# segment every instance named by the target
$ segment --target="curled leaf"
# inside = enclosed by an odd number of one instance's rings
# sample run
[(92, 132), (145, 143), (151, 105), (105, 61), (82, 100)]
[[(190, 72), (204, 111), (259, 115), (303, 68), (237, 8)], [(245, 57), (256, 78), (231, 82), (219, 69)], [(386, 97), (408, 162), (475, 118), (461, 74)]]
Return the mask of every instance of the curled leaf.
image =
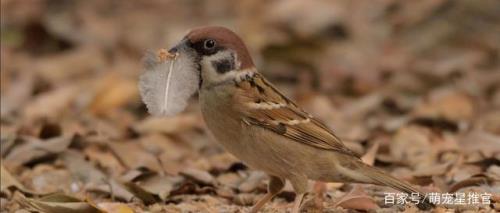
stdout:
[(25, 143), (13, 148), (13, 150), (5, 157), (5, 161), (15, 166), (18, 166), (36, 162), (49, 156), (65, 151), (66, 149), (72, 142), (73, 136), (60, 136), (45, 140), (41, 140), (37, 138), (29, 137), (22, 137), (27, 142)]
[(109, 213), (134, 213), (133, 209), (131, 208), (127, 205), (122, 203), (112, 202), (103, 202), (98, 204), (98, 207), (103, 210)]
[(366, 210), (364, 211), (378, 209), (379, 207), (373, 199), (367, 195), (365, 191), (358, 185), (356, 185), (350, 192), (341, 198), (341, 200), (336, 203), (335, 206), (340, 206), (346, 209), (349, 209)]
[(17, 201), (24, 207), (34, 211), (49, 213), (99, 213), (103, 212), (91, 204), (70, 196), (62, 194), (54, 194), (43, 197), (39, 199), (27, 198), (20, 193)]
[(17, 188), (17, 189), (27, 193), (35, 194), (33, 191), (26, 189), (24, 185), (17, 180), (4, 166), (2, 162), (2, 164), (0, 164), (1, 171), (0, 169), (0, 191), (3, 192), (8, 188), (10, 187), (14, 187)]
[(462, 188), (473, 186), (477, 186), (483, 184), (488, 184), (494, 181), (499, 181), (494, 179), (484, 174), (478, 174), (464, 180), (460, 181), (456, 183), (451, 186), (449, 191), (452, 193), (453, 193), (461, 189)]

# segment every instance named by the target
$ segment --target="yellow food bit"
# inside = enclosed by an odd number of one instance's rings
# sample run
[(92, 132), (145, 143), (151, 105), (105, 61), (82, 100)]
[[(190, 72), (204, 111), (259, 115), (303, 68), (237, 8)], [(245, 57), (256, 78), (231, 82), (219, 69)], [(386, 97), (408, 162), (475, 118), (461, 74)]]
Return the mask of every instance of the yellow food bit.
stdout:
[(157, 54), (158, 60), (159, 62), (163, 62), (169, 59), (174, 59), (176, 56), (176, 54), (172, 54), (170, 53), (165, 49), (160, 49)]

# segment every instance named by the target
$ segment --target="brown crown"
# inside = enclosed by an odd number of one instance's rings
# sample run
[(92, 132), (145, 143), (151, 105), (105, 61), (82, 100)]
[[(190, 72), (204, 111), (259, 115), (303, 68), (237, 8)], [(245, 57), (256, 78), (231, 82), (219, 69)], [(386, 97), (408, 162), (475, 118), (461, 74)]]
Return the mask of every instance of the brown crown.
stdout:
[(213, 39), (221, 46), (232, 50), (236, 52), (237, 56), (241, 63), (241, 69), (251, 68), (255, 66), (254, 65), (251, 57), (245, 45), (239, 36), (232, 31), (224, 27), (214, 26), (208, 26), (194, 29), (189, 32), (186, 37), (193, 43), (194, 43), (207, 38)]

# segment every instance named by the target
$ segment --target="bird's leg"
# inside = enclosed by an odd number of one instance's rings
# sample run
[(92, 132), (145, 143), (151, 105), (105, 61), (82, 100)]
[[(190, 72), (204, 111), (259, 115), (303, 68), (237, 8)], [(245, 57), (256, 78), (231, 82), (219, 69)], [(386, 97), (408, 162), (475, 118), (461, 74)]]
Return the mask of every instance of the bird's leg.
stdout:
[(250, 212), (252, 213), (256, 213), (257, 212), (270, 200), (277, 194), (282, 190), (285, 185), (285, 180), (275, 176), (270, 176), (270, 181), (268, 185), (268, 191), (265, 196), (258, 201), (252, 208)]
[(314, 188), (315, 195), (314, 202), (315, 207), (321, 212), (323, 211), (323, 203), (324, 199), (323, 196), (326, 192), (326, 183), (320, 181), (316, 181), (313, 188)]
[(298, 213), (300, 212), (300, 208), (303, 198), (305, 194), (306, 193), (301, 193), (296, 195), (292, 211), (292, 213)]
[(296, 176), (289, 178), (289, 179), (295, 191), (296, 195), (292, 211), (292, 213), (299, 213), (302, 201), (307, 190), (308, 182), (307, 178), (304, 176)]

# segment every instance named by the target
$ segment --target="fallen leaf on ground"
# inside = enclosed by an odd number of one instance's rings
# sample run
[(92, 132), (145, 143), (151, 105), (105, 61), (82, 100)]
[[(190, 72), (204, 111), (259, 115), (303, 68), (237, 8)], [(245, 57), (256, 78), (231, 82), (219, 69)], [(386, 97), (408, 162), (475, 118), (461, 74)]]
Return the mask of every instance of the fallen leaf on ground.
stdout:
[(107, 171), (113, 176), (118, 176), (127, 170), (125, 168), (121, 163), (113, 154), (109, 149), (105, 148), (95, 145), (91, 145), (86, 147), (83, 151), (84, 154), (88, 157), (90, 161), (94, 162), (99, 166), (103, 168)]
[(137, 141), (129, 141), (125, 142), (114, 142), (108, 143), (109, 147), (118, 159), (129, 169), (133, 169), (137, 168), (144, 167), (156, 172), (161, 172), (163, 171), (162, 167), (159, 162), (155, 155), (144, 150), (140, 143)]
[(131, 192), (136, 197), (140, 199), (145, 203), (143, 204), (149, 205), (153, 204), (158, 201), (157, 200), (152, 194), (144, 190), (144, 189), (132, 182), (125, 182), (123, 184), (129, 192)]
[(252, 171), (248, 177), (244, 180), (242, 181), (238, 187), (238, 190), (242, 192), (251, 192), (255, 190), (261, 185), (263, 185), (263, 179), (264, 181), (267, 177), (267, 176), (264, 172), (258, 171)]
[(217, 182), (216, 181), (213, 176), (209, 173), (205, 171), (192, 168), (188, 168), (180, 172), (180, 174), (197, 182), (203, 184), (209, 185), (213, 185)]
[(340, 206), (347, 209), (351, 209), (362, 210), (366, 211), (371, 210), (378, 209), (379, 207), (373, 199), (367, 195), (365, 191), (358, 185), (355, 185), (353, 189), (347, 194), (340, 199), (334, 206)]
[(456, 183), (451, 186), (450, 187), (449, 192), (452, 193), (453, 193), (463, 188), (471, 186), (476, 186), (485, 184), (489, 184), (494, 181), (500, 181), (500, 180), (494, 180), (494, 179), (483, 174), (477, 174), (479, 175), (475, 175), (469, 178)]
[(375, 142), (361, 158), (362, 161), (367, 164), (373, 166), (374, 162), (375, 162), (375, 158), (379, 147), (379, 141), (375, 141)]
[(175, 177), (161, 176), (155, 175), (157, 176), (152, 176), (138, 182), (137, 185), (149, 193), (157, 195), (162, 201), (166, 200), (172, 190), (183, 181), (183, 178), (179, 177)]
[(401, 163), (406, 164), (412, 167), (415, 167), (423, 165), (430, 165), (434, 164), (435, 159), (437, 150), (430, 150), (432, 132), (425, 128), (414, 126), (405, 126), (398, 130), (394, 136), (393, 140), (391, 142), (391, 146), (390, 153), (394, 160)]
[(21, 73), (21, 76), (17, 77), (20, 78), (12, 86), (7, 92), (3, 93), (0, 97), (0, 114), (2, 119), (9, 115), (14, 111), (19, 110), (23, 104), (27, 102), (31, 96), (32, 91), (34, 86), (34, 76), (30, 73)]
[(58, 137), (45, 140), (41, 140), (36, 138), (30, 137), (23, 137), (23, 140), (27, 142), (14, 148), (5, 158), (5, 161), (12, 165), (18, 166), (34, 162), (34, 161), (62, 152), (71, 144), (72, 140), (72, 136), (62, 136)]
[(48, 164), (40, 164), (35, 166), (31, 173), (30, 173), (25, 177), (30, 179), (31, 186), (35, 191), (46, 194), (57, 192), (70, 192), (68, 190), (71, 186), (71, 175), (69, 171), (65, 169), (61, 168), (57, 168), (52, 165)]
[(1, 136), (0, 134), (1, 139), (0, 144), (2, 148), (0, 151), (1, 157), (2, 158), (4, 158), (11, 150), (16, 144), (17, 146), (16, 141), (17, 137), (12, 133), (2, 132)]
[(98, 208), (108, 213), (134, 213), (134, 210), (127, 205), (123, 203), (104, 202), (99, 203), (97, 204)]
[(82, 47), (70, 50), (70, 51), (58, 54), (38, 58), (34, 63), (34, 68), (37, 74), (43, 76), (44, 80), (56, 83), (60, 82), (64, 82), (96, 70), (101, 68), (106, 65), (105, 60), (103, 57), (103, 52), (99, 50), (96, 46), (90, 45), (83, 45)]
[(135, 80), (125, 78), (116, 73), (112, 73), (104, 76), (100, 84), (96, 90), (95, 94), (96, 94), (89, 106), (89, 111), (97, 115), (101, 115), (111, 110), (118, 108), (128, 103), (132, 100), (138, 99), (138, 95), (137, 84)]
[(71, 108), (71, 103), (73, 103), (78, 95), (76, 95), (80, 92), (77, 85), (67, 85), (47, 92), (37, 96), (27, 104), (25, 108), (23, 113), (26, 118), (30, 121), (43, 118), (47, 118), (54, 119), (61, 116), (66, 112), (68, 112)]
[(27, 193), (33, 194), (37, 194), (37, 193), (31, 190), (29, 190), (21, 183), (4, 167), (3, 163), (1, 163), (0, 166), (1, 170), (0, 171), (0, 191), (3, 192), (12, 186), (13, 187), (17, 188), (17, 189)]
[(474, 106), (471, 98), (464, 94), (456, 92), (448, 91), (435, 91), (427, 101), (416, 107), (414, 115), (418, 117), (427, 117), (436, 118), (442, 117), (448, 119), (452, 121), (461, 121), (470, 119), (474, 114)]
[(136, 124), (133, 127), (134, 130), (141, 134), (156, 133), (166, 133), (164, 134), (174, 133), (189, 129), (191, 128), (200, 127), (201, 118), (196, 115), (190, 114), (182, 114), (174, 117), (155, 117), (151, 116)]
[(113, 179), (107, 176), (84, 159), (84, 156), (80, 153), (72, 150), (68, 150), (60, 155), (65, 164), (66, 168), (71, 172), (74, 178), (83, 183), (87, 184), (89, 189), (99, 190), (108, 193), (113, 197), (118, 197), (124, 200), (129, 201), (134, 197), (133, 194), (128, 191), (119, 183)]
[(61, 194), (56, 194), (48, 195), (39, 199), (27, 198), (19, 193), (20, 196), (16, 200), (23, 206), (31, 210), (36, 211), (47, 213), (101, 213), (102, 211), (86, 202), (81, 201), (78, 199), (67, 195)]

